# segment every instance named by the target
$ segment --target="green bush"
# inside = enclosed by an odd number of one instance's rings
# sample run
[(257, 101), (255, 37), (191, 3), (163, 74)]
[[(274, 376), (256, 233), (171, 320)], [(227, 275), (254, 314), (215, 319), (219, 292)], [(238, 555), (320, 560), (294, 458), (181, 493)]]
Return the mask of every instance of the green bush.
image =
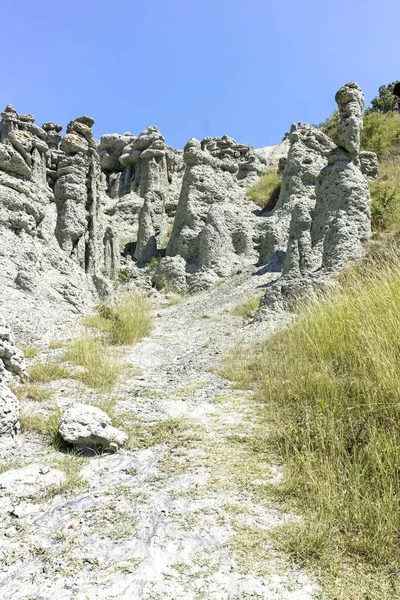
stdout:
[(281, 176), (275, 171), (271, 170), (262, 175), (255, 185), (251, 187), (247, 190), (247, 194), (251, 197), (256, 204), (265, 210), (272, 210), (276, 204), (277, 200), (278, 200), (281, 186)]
[(375, 231), (389, 231), (396, 232), (400, 231), (400, 161), (393, 159), (386, 159), (381, 162), (379, 169), (379, 175), (378, 180), (370, 184), (371, 200), (371, 208), (372, 226)]
[(363, 129), (361, 137), (361, 146), (362, 150), (371, 151), (376, 152), (379, 157), (389, 153), (392, 154), (400, 154), (400, 114), (394, 113), (383, 114), (375, 112), (364, 113), (363, 122)]

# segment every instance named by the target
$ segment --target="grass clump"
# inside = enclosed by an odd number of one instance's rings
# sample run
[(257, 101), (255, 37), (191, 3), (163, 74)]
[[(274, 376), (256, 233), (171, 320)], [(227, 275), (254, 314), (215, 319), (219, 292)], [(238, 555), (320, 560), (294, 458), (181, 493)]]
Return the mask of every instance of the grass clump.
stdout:
[(21, 347), (21, 350), (26, 358), (35, 358), (39, 353), (39, 349), (35, 347), (31, 346), (27, 346), (29, 347)]
[[(262, 420), (270, 429), (269, 445), (284, 462), (286, 473), (283, 492), (306, 517), (304, 522), (293, 526), (293, 536), (286, 530), (279, 533), (283, 546), (294, 553), (297, 561), (317, 561), (326, 574), (335, 564), (339, 570), (335, 594), (346, 578), (355, 595), (342, 596), (355, 598), (382, 597), (378, 595), (363, 595), (351, 587), (354, 573), (348, 578), (349, 570), (358, 569), (368, 574), (370, 590), (380, 591), (383, 572), (392, 574), (391, 585), (395, 591), (393, 597), (399, 597), (398, 558), (400, 551), (400, 427), (400, 351), (400, 260), (396, 260), (354, 271), (344, 278), (345, 286), (329, 298), (304, 311), (294, 324), (266, 341), (244, 369), (240, 355), (236, 380), (252, 381), (262, 408)], [(230, 371), (235, 379), (235, 366), (230, 359)]]
[(49, 349), (59, 349), (65, 347), (66, 343), (65, 341), (57, 339), (53, 339), (55, 340), (51, 340), (49, 344)]
[(35, 432), (43, 434), (56, 448), (60, 447), (60, 436), (58, 430), (61, 415), (61, 411), (58, 409), (50, 414), (31, 413), (27, 414), (22, 413), (20, 417), (21, 432)]
[(47, 382), (59, 379), (69, 378), (71, 375), (68, 370), (64, 367), (56, 363), (49, 361), (44, 362), (38, 361), (32, 365), (29, 371), (29, 376), (30, 382)]
[(245, 301), (235, 306), (232, 312), (234, 315), (249, 318), (253, 317), (255, 313), (259, 306), (260, 299), (260, 295), (254, 295), (249, 298)]
[(94, 327), (109, 335), (113, 343), (125, 345), (133, 344), (138, 342), (144, 337), (150, 334), (152, 327), (152, 321), (151, 306), (148, 299), (140, 295), (136, 295), (132, 297), (126, 297), (122, 299), (113, 306), (101, 305), (97, 306), (97, 314), (85, 318), (84, 323), (87, 327)]
[(95, 389), (108, 389), (114, 386), (121, 372), (122, 368), (120, 364), (110, 356), (102, 342), (96, 338), (84, 337), (84, 338), (73, 341), (68, 347), (64, 356), (65, 359), (75, 365), (83, 367), (83, 371), (78, 373), (76, 376), (87, 385)]
[(276, 204), (279, 196), (281, 185), (281, 177), (277, 171), (271, 170), (262, 175), (255, 185), (251, 187), (247, 190), (247, 194), (251, 197), (254, 202), (264, 210), (272, 210)]
[(17, 397), (19, 399), (27, 398), (33, 400), (41, 402), (49, 400), (52, 396), (53, 392), (35, 383), (30, 383), (29, 382), (22, 385), (9, 387)]

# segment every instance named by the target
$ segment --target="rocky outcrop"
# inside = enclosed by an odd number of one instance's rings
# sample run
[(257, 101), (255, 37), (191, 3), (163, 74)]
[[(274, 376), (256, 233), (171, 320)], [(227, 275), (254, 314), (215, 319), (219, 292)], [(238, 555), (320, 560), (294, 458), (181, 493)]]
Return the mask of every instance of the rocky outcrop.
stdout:
[[(76, 312), (86, 310), (95, 299), (98, 292), (105, 293), (110, 289), (108, 279), (113, 276), (106, 264), (112, 239), (103, 210), (105, 194), (97, 147), (91, 129), (94, 120), (84, 116), (70, 123), (63, 139), (60, 134), (61, 126), (51, 122), (44, 123), (42, 127), (35, 125), (33, 115), (20, 115), (9, 105), (1, 115), (0, 128), (0, 231), (1, 239), (0, 258), (4, 267), (0, 281), (0, 296), (5, 299), (4, 310), (17, 333), (33, 338), (41, 337), (64, 322), (66, 326)], [(113, 269), (117, 268), (118, 255), (114, 246), (112, 254)]]
[[(373, 153), (360, 153), (360, 144), (364, 98), (361, 90), (357, 84), (351, 83), (340, 88), (336, 95), (340, 117), (336, 138), (341, 146), (336, 146), (319, 131), (305, 126), (293, 130), (289, 137), (291, 144), (283, 176), (282, 191), (271, 221), (266, 226), (266, 236), (264, 242), (264, 257), (270, 260), (274, 252), (281, 252), (284, 258), (282, 277), (269, 288), (261, 303), (263, 307), (280, 306), (289, 306), (305, 295), (313, 295), (318, 288), (332, 285), (332, 276), (345, 267), (348, 262), (361, 257), (364, 251), (363, 242), (371, 234), (370, 205), (370, 195), (366, 177), (375, 178), (377, 171), (377, 160)], [(304, 143), (304, 139), (318, 140), (319, 145)]]
[[(264, 264), (275, 262), (281, 265), (288, 245), (290, 232), (294, 233), (295, 225), (290, 226), (293, 214), (296, 218), (307, 219), (311, 218), (305, 214), (313, 210), (316, 198), (315, 186), (320, 172), (328, 163), (328, 154), (334, 147), (332, 140), (317, 128), (300, 123), (292, 125), (288, 138), (290, 146), (285, 164), (279, 198), (271, 215), (265, 219), (262, 225), (262, 239), (260, 251), (260, 261)], [(296, 208), (301, 206), (301, 210)]]
[(21, 380), (25, 379), (27, 375), (25, 360), (23, 354), (17, 347), (10, 328), (3, 315), (0, 314), (0, 436), (13, 436), (19, 431), (19, 402), (17, 398), (9, 388), (7, 384), (13, 376)]
[(258, 177), (265, 169), (265, 162), (248, 146), (238, 144), (231, 138), (224, 136), (220, 138), (206, 138), (201, 142), (195, 139), (189, 140), (184, 149), (185, 172), (170, 240), (166, 250), (167, 259), (162, 259), (155, 277), (156, 284), (166, 278), (176, 288), (187, 291), (198, 291), (216, 282), (218, 278), (230, 275), (242, 265), (255, 259), (256, 216), (251, 212), (256, 208), (245, 196), (245, 190), (255, 173)]
[(156, 126), (151, 126), (137, 136), (127, 133), (120, 135), (115, 134), (102, 136), (99, 149), (101, 165), (106, 175), (108, 202), (106, 211), (112, 218), (113, 227), (127, 250), (140, 264), (144, 264), (159, 253), (160, 249), (165, 248), (166, 235), (174, 217), (184, 168), (181, 152), (173, 149), (166, 145), (163, 137)]
[(59, 432), (63, 440), (68, 443), (82, 447), (93, 449), (102, 448), (111, 450), (115, 450), (124, 444), (127, 439), (127, 435), (120, 430), (112, 426), (111, 420), (106, 413), (97, 407), (83, 404), (76, 404), (64, 412), (59, 425)]

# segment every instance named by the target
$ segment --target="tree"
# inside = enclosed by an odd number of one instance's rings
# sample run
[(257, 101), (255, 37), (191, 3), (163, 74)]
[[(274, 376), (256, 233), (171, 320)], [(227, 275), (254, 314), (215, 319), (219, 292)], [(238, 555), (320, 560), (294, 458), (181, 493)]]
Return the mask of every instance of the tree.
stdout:
[(392, 111), (393, 107), (393, 101), (394, 97), (393, 92), (395, 86), (398, 81), (393, 82), (379, 87), (378, 95), (371, 101), (371, 106), (366, 111), (366, 113), (376, 112), (381, 113), (388, 113)]

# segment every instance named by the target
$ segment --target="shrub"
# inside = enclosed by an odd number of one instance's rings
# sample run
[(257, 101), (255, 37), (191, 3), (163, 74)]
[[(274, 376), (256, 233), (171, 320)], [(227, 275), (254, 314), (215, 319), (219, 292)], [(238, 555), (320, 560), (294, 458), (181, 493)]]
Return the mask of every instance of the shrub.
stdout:
[(281, 186), (281, 176), (275, 171), (271, 170), (262, 175), (255, 185), (251, 187), (247, 190), (247, 194), (251, 197), (256, 204), (265, 210), (272, 210), (276, 204), (277, 200), (278, 200)]
[(376, 152), (379, 157), (389, 153), (394, 154), (400, 153), (400, 115), (397, 113), (392, 113), (384, 114), (372, 112), (364, 114), (363, 123), (363, 130), (361, 136), (361, 149)]

